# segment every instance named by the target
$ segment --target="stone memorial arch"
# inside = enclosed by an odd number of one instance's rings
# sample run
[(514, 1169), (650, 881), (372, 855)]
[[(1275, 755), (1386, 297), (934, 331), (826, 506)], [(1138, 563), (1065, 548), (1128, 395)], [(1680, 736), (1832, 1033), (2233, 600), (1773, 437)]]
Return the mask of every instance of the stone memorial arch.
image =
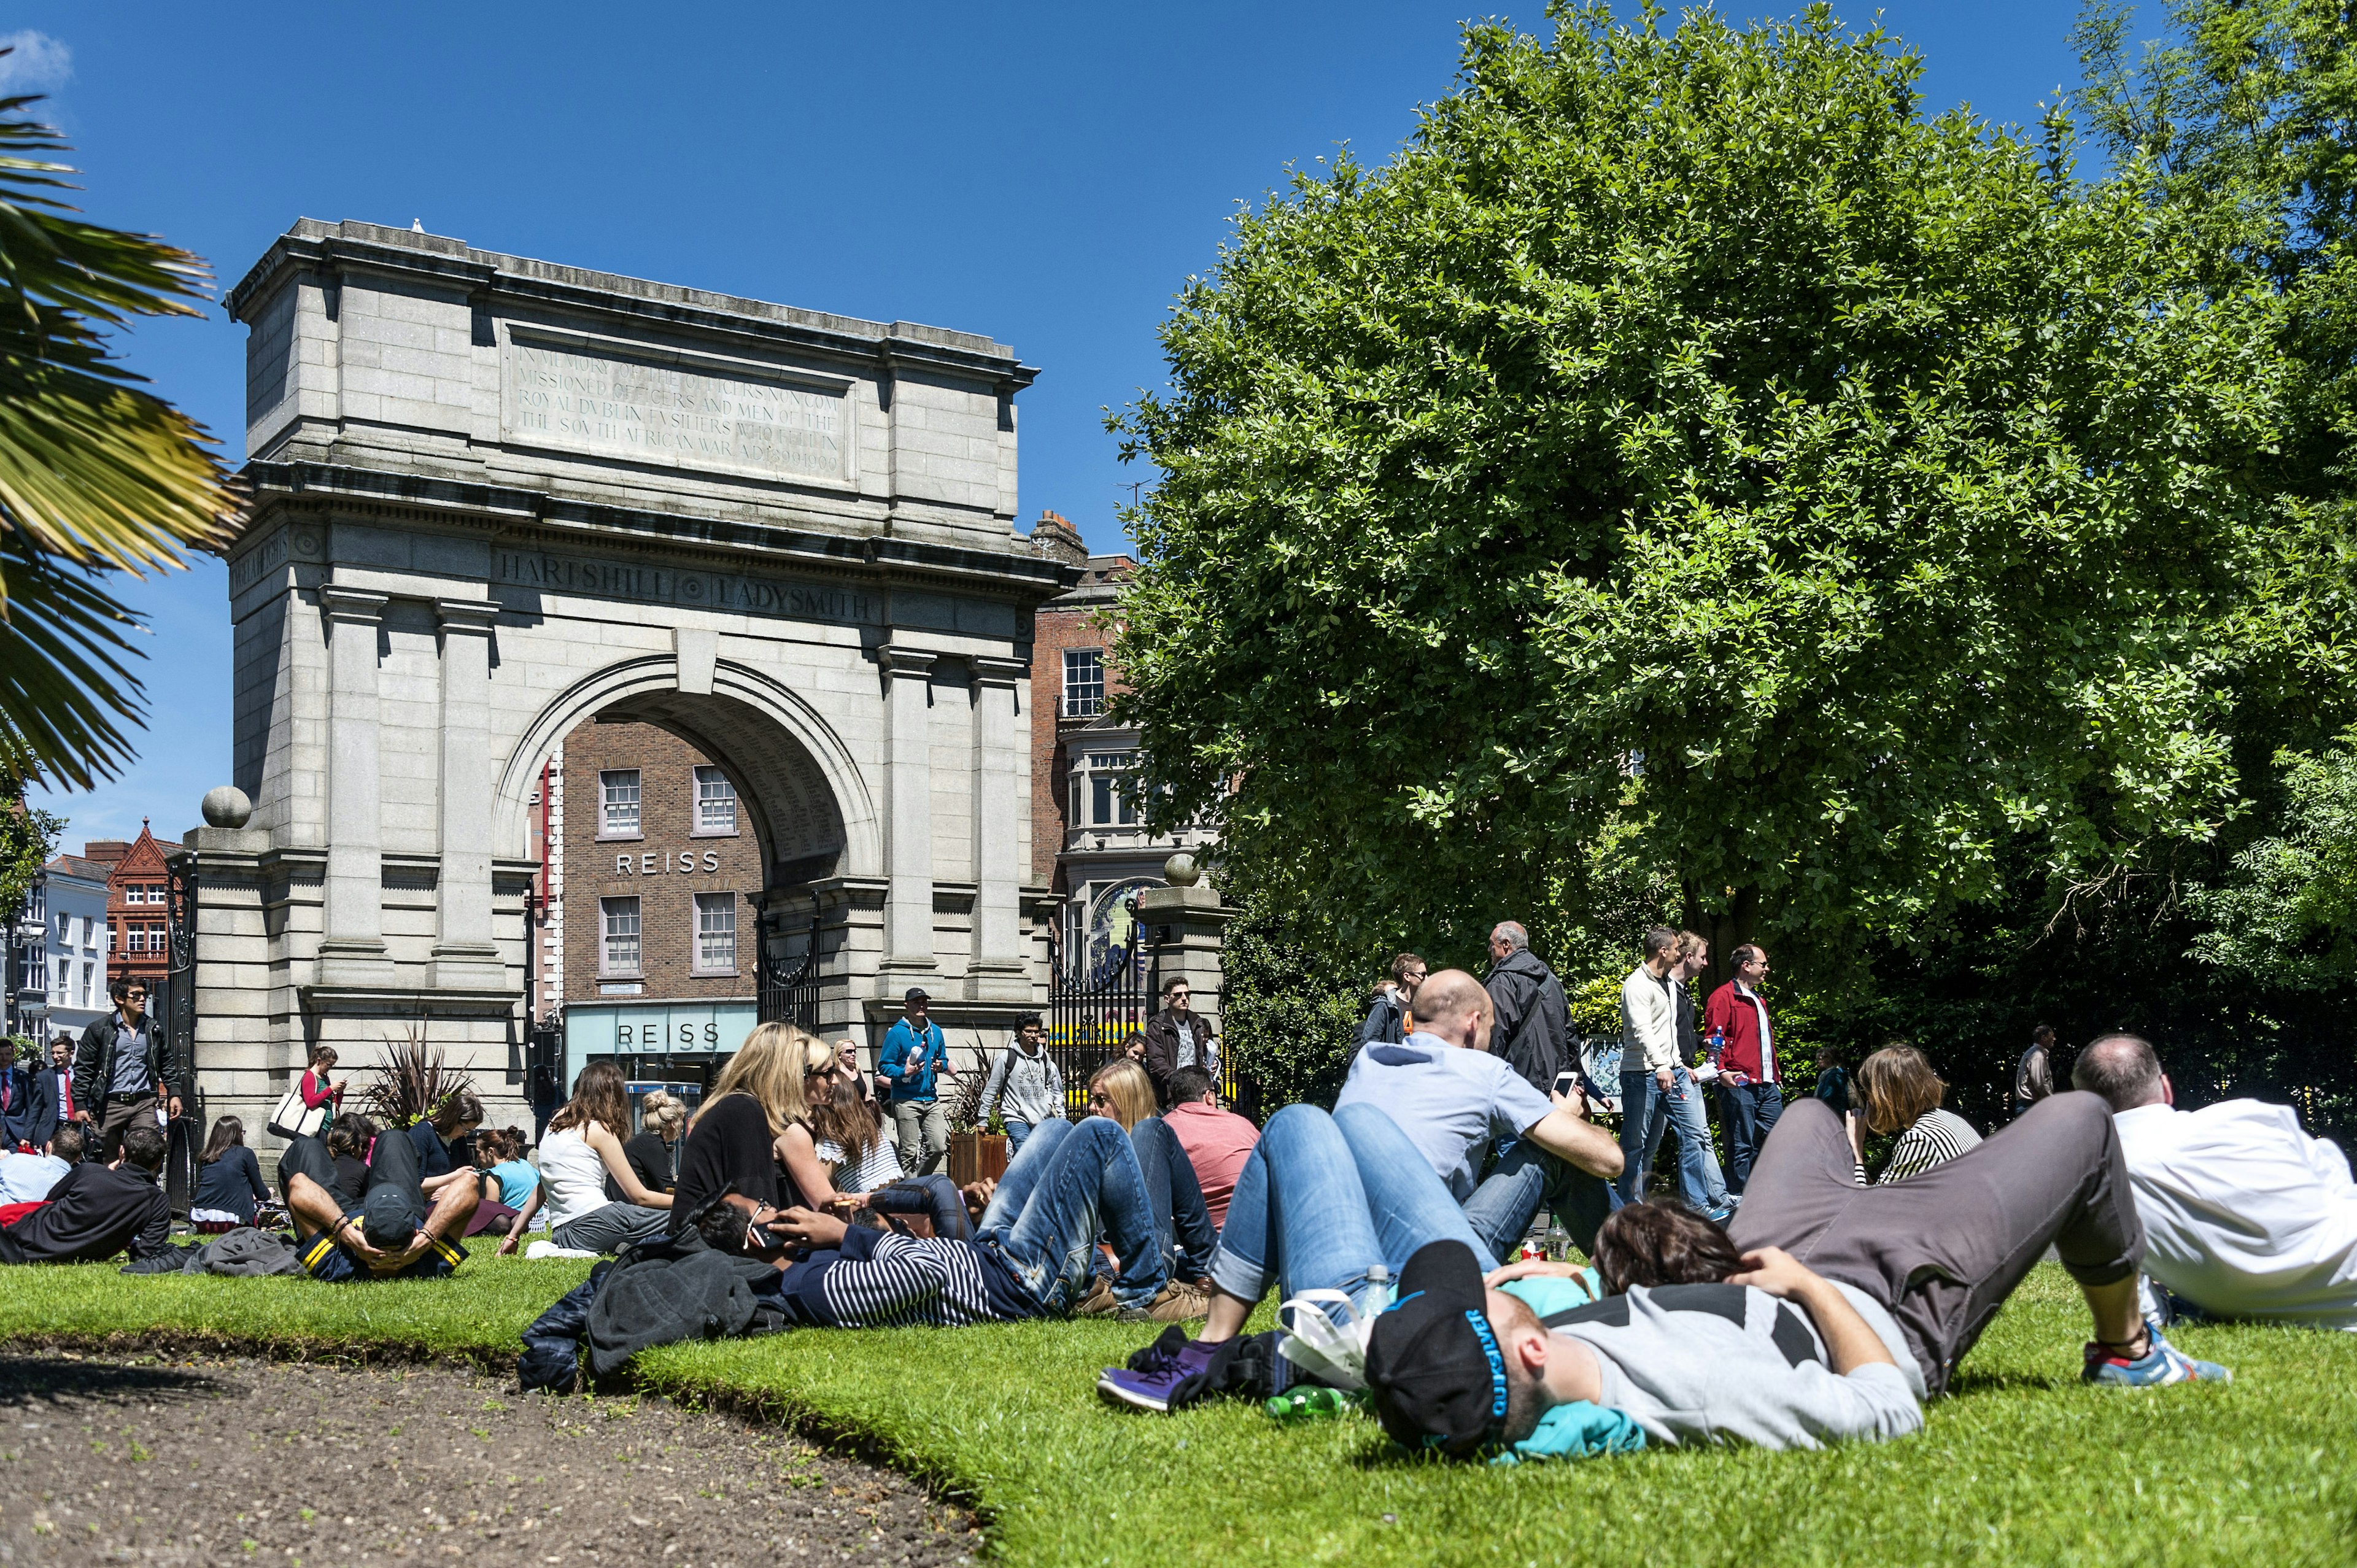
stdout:
[(989, 338), (898, 322), (888, 326), (497, 254), (415, 231), (304, 220), (280, 238), (228, 296), (248, 337), (248, 504), (227, 553), (235, 637), (233, 781), (251, 807), (215, 798), (199, 832), (199, 1075), (209, 1112), (237, 1111), (254, 1127), (321, 1040), (352, 1068), (418, 1028), (470, 1069), (501, 1120), (520, 1115), (528, 899), (538, 871), (533, 811), (543, 767), (573, 727), (602, 714), (661, 725), (727, 767), (766, 861), (764, 898), (794, 908), (817, 953), (823, 1025), (865, 1033), (912, 983), (925, 985), (953, 1037), (995, 1038), (1044, 983), (1043, 895), (1022, 885), (1029, 861), (1030, 611), (1076, 575), (1016, 534), (1016, 396), (1037, 373)]

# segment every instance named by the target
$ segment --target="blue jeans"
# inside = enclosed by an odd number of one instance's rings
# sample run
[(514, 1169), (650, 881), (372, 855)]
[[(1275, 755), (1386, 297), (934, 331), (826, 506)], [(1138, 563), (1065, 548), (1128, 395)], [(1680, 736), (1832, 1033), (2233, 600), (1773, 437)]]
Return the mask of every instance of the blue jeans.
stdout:
[(1613, 1184), (1562, 1161), (1525, 1138), (1516, 1140), (1462, 1208), (1469, 1223), (1480, 1239), (1484, 1269), (1512, 1258), (1543, 1202), (1583, 1251), (1592, 1253), (1595, 1235), (1606, 1218), (1620, 1205)]
[(1721, 1174), (1704, 1111), (1701, 1087), (1683, 1065), (1674, 1069), (1674, 1092), (1663, 1096), (1654, 1082), (1652, 1110), (1643, 1164), (1650, 1170), (1664, 1133), (1674, 1129), (1679, 1142), (1680, 1193), (1687, 1206), (1707, 1213), (1726, 1208), (1727, 1189)]
[(1776, 1084), (1754, 1082), (1739, 1087), (1721, 1083), (1722, 1108), (1727, 1121), (1730, 1151), (1727, 1186), (1738, 1194), (1745, 1189), (1753, 1164), (1784, 1109), (1781, 1090)]
[(1112, 1292), (1120, 1306), (1146, 1305), (1160, 1292), (1168, 1276), (1146, 1187), (1129, 1137), (1109, 1118), (1091, 1118), (1078, 1124), (1059, 1121), (1040, 1123), (998, 1183), (974, 1235), (974, 1243), (995, 1252), (1050, 1316), (1066, 1314), (1088, 1288), (1099, 1234), (1108, 1239), (1119, 1261)]
[(1414, 1251), (1432, 1240), (1454, 1238), (1480, 1253), (1482, 1244), (1447, 1187), (1386, 1114), (1369, 1104), (1350, 1105), (1332, 1114), (1313, 1106), (1295, 1103), (1273, 1114), (1238, 1178), (1209, 1273), (1219, 1291), (1246, 1301), (1258, 1302), (1275, 1279), (1286, 1298), (1310, 1289), (1340, 1289), (1362, 1305), (1368, 1271), (1381, 1262), (1395, 1279)]
[(1032, 1122), (1004, 1117), (1003, 1122), (1010, 1158), (1020, 1151), (1024, 1144), (1033, 1130)]
[(1191, 1160), (1167, 1122), (1157, 1116), (1141, 1119), (1130, 1133), (1161, 1247), (1177, 1273), (1190, 1279), (1202, 1273), (1219, 1236), (1212, 1225)]

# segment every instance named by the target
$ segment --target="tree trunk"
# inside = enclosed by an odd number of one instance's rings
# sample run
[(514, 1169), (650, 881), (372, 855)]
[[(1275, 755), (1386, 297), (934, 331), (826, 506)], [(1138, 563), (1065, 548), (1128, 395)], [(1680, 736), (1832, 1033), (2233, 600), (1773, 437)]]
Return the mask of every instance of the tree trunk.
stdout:
[(1709, 957), (1696, 993), (1698, 1002), (1733, 977), (1733, 950), (1755, 940), (1759, 900), (1758, 887), (1749, 886), (1732, 890), (1731, 895), (1707, 901), (1719, 907), (1708, 908), (1701, 888), (1689, 881), (1684, 889), (1685, 927), (1703, 936), (1709, 943)]

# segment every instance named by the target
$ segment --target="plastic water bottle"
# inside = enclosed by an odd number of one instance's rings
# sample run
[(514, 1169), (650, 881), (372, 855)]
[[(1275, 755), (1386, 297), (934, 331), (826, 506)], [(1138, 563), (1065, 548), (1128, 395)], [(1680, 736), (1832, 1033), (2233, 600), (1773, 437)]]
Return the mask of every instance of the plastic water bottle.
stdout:
[(1706, 1043), (1706, 1058), (1713, 1067), (1718, 1067), (1725, 1044), (1724, 1029), (1714, 1026)]
[(1312, 1386), (1297, 1389), (1265, 1400), (1263, 1409), (1269, 1417), (1282, 1423), (1293, 1424), (1337, 1417), (1365, 1409), (1367, 1396), (1361, 1391), (1346, 1391), (1322, 1386)]
[(1572, 1250), (1572, 1242), (1568, 1232), (1558, 1219), (1551, 1217), (1551, 1221), (1544, 1240), (1544, 1252), (1546, 1259), (1560, 1262), (1568, 1260)]
[(1376, 1262), (1367, 1272), (1367, 1285), (1361, 1304), (1362, 1316), (1372, 1316), (1385, 1311), (1394, 1304), (1394, 1293), (1391, 1273), (1386, 1264)]

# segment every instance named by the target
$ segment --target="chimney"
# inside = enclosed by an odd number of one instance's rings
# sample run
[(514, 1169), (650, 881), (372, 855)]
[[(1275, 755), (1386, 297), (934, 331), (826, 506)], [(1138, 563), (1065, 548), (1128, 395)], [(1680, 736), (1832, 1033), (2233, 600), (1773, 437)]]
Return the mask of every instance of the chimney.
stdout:
[(1036, 553), (1085, 568), (1089, 559), (1087, 546), (1076, 528), (1065, 518), (1052, 510), (1043, 510), (1029, 537)]

